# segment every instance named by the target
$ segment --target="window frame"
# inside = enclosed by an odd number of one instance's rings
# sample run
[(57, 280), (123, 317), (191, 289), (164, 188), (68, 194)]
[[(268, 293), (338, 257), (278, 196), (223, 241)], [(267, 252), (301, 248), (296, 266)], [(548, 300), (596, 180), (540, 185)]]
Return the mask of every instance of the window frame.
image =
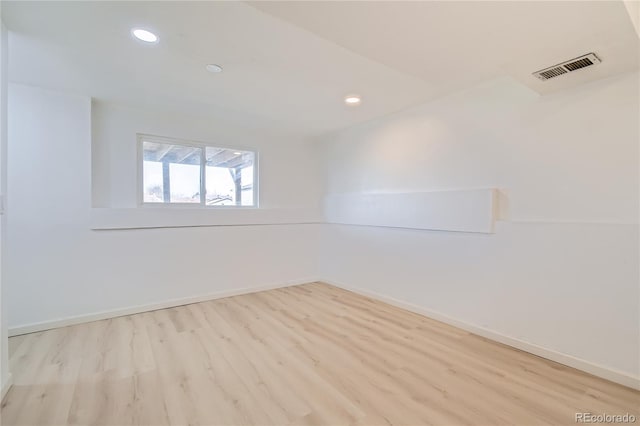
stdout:
[[(152, 207), (171, 208), (242, 209), (255, 209), (259, 208), (259, 153), (255, 148), (251, 148), (244, 146), (237, 146), (223, 145), (177, 138), (154, 135), (142, 133), (136, 133), (137, 145), (137, 198), (138, 206), (146, 208)], [(145, 142), (168, 144), (201, 148), (203, 153), (201, 157), (200, 169), (200, 203), (170, 202), (144, 202), (144, 166), (143, 143)], [(206, 205), (206, 147), (213, 148), (218, 148), (249, 152), (254, 153), (253, 176), (253, 205)]]

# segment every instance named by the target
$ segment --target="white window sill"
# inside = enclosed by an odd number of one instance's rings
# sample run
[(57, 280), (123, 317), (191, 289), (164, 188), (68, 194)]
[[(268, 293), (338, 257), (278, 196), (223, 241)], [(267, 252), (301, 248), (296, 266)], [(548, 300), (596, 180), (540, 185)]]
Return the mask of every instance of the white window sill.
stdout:
[(176, 208), (154, 207), (145, 206), (141, 208), (91, 208), (91, 230), (107, 230), (130, 229), (187, 227), (260, 225), (322, 223), (322, 212), (318, 209), (290, 208), (271, 209), (255, 208)]

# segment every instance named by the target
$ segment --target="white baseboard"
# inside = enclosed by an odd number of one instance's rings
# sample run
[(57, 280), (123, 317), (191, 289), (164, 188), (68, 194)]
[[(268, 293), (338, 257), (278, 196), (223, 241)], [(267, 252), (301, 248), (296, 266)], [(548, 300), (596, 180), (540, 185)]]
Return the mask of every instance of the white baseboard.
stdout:
[(13, 381), (11, 373), (8, 373), (8, 376), (6, 381), (2, 385), (1, 391), (0, 394), (0, 402), (2, 401), (8, 392), (11, 387), (13, 383)]
[(263, 291), (273, 289), (298, 285), (318, 281), (317, 277), (312, 277), (304, 279), (287, 281), (283, 283), (227, 290), (196, 296), (181, 298), (141, 305), (75, 316), (66, 317), (58, 319), (10, 327), (8, 333), (10, 337), (78, 324), (140, 313), (190, 304), (217, 299)]
[(354, 287), (330, 280), (323, 279), (322, 282), (404, 309), (456, 327), (495, 341), (564, 365), (580, 370), (601, 378), (635, 389), (640, 390), (640, 377), (636, 377), (620, 371), (606, 367), (566, 354), (549, 349), (518, 339), (508, 336), (492, 330), (456, 319), (435, 311), (374, 292), (360, 288)]

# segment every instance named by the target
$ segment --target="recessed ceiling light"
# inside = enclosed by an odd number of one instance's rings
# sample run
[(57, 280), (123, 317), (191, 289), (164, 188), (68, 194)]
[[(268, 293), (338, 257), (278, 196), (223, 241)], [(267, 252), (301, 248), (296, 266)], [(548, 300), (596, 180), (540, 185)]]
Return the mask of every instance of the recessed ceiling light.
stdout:
[(360, 105), (361, 103), (361, 97), (358, 95), (348, 95), (350, 96), (346, 96), (344, 99), (345, 104), (352, 106)]
[(158, 36), (151, 32), (150, 31), (139, 28), (135, 28), (131, 31), (133, 36), (139, 40), (140, 40), (147, 43), (157, 43), (159, 40)]
[(223, 71), (222, 67), (216, 64), (207, 64), (206, 67), (205, 67), (208, 72), (215, 73), (219, 73)]
[(234, 155), (240, 155), (243, 153), (239, 152), (234, 152)]

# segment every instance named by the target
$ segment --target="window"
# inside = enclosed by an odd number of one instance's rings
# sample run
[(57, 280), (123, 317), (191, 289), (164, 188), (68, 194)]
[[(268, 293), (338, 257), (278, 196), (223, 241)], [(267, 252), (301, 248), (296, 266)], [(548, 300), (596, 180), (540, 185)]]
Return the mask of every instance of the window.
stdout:
[(141, 202), (145, 204), (175, 204), (209, 206), (233, 206), (252, 207), (257, 205), (256, 180), (257, 176), (256, 153), (250, 150), (210, 146), (205, 144), (146, 135), (139, 135), (141, 190)]

